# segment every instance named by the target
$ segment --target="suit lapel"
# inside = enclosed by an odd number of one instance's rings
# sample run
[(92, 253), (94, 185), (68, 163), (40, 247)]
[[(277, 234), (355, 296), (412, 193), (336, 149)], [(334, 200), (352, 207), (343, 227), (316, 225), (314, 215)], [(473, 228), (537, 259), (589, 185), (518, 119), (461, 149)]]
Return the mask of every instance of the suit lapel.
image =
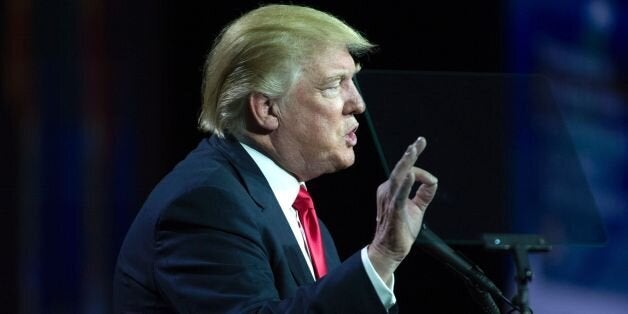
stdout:
[(244, 183), (247, 190), (254, 201), (261, 207), (263, 212), (267, 217), (272, 230), (278, 234), (277, 238), (279, 240), (291, 272), (298, 286), (315, 282), (303, 255), (283, 212), (278, 203), (267, 181), (253, 160), (237, 141), (233, 137), (227, 136), (224, 140), (212, 135), (210, 139), (210, 144), (215, 145), (228, 157)]
[(328, 267), (328, 271), (331, 271), (335, 268), (340, 265), (340, 259), (338, 255), (337, 250), (334, 243), (330, 233), (327, 228), (325, 224), (319, 219), (319, 223), (321, 230), (322, 237), (325, 250), (325, 259)]
[(299, 246), (282, 210), (276, 204), (276, 209), (271, 209), (264, 211), (268, 218), (269, 223), (273, 225), (273, 229), (281, 236), (278, 237), (281, 242), (282, 247), (291, 272), (298, 286), (313, 283), (314, 280)]

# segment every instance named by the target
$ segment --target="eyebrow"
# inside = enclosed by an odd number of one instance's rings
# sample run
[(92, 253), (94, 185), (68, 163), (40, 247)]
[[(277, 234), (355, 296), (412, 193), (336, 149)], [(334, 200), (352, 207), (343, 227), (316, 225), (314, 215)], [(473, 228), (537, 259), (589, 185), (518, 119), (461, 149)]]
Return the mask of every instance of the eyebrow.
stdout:
[[(323, 84), (327, 84), (333, 82), (337, 80), (340, 80), (348, 78), (348, 77), (347, 73), (341, 73), (343, 74), (339, 74), (324, 78), (321, 82)], [(361, 65), (358, 63), (355, 64), (355, 69), (351, 74), (351, 76), (353, 76), (359, 72), (360, 72), (361, 68)]]

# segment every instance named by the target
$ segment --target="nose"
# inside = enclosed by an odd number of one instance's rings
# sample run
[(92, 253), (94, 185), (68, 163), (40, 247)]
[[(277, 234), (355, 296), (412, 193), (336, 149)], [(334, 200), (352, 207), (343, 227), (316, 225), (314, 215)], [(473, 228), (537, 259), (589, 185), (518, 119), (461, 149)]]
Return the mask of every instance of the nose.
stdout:
[(345, 102), (343, 113), (346, 114), (362, 114), (365, 110), (365, 104), (363, 99), (356, 87), (353, 80), (348, 80), (348, 88), (346, 89)]

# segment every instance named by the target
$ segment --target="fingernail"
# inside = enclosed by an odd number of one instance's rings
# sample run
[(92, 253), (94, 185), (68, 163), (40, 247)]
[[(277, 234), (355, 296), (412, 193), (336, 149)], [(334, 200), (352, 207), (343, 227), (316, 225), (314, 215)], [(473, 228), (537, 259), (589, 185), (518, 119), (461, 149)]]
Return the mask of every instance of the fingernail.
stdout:
[(415, 144), (416, 144), (422, 141), (423, 140), (425, 139), (421, 136), (419, 136), (415, 142)]

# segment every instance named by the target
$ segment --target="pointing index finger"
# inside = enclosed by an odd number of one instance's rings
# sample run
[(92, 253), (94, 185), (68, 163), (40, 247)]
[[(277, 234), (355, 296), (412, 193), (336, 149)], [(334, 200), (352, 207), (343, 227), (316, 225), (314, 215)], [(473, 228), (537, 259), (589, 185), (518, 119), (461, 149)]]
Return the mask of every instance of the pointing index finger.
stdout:
[(423, 137), (419, 137), (416, 141), (409, 146), (404, 154), (401, 158), (397, 163), (391, 173), (390, 178), (393, 183), (397, 186), (401, 184), (408, 173), (412, 168), (421, 152), (425, 149), (426, 145), (426, 141)]

